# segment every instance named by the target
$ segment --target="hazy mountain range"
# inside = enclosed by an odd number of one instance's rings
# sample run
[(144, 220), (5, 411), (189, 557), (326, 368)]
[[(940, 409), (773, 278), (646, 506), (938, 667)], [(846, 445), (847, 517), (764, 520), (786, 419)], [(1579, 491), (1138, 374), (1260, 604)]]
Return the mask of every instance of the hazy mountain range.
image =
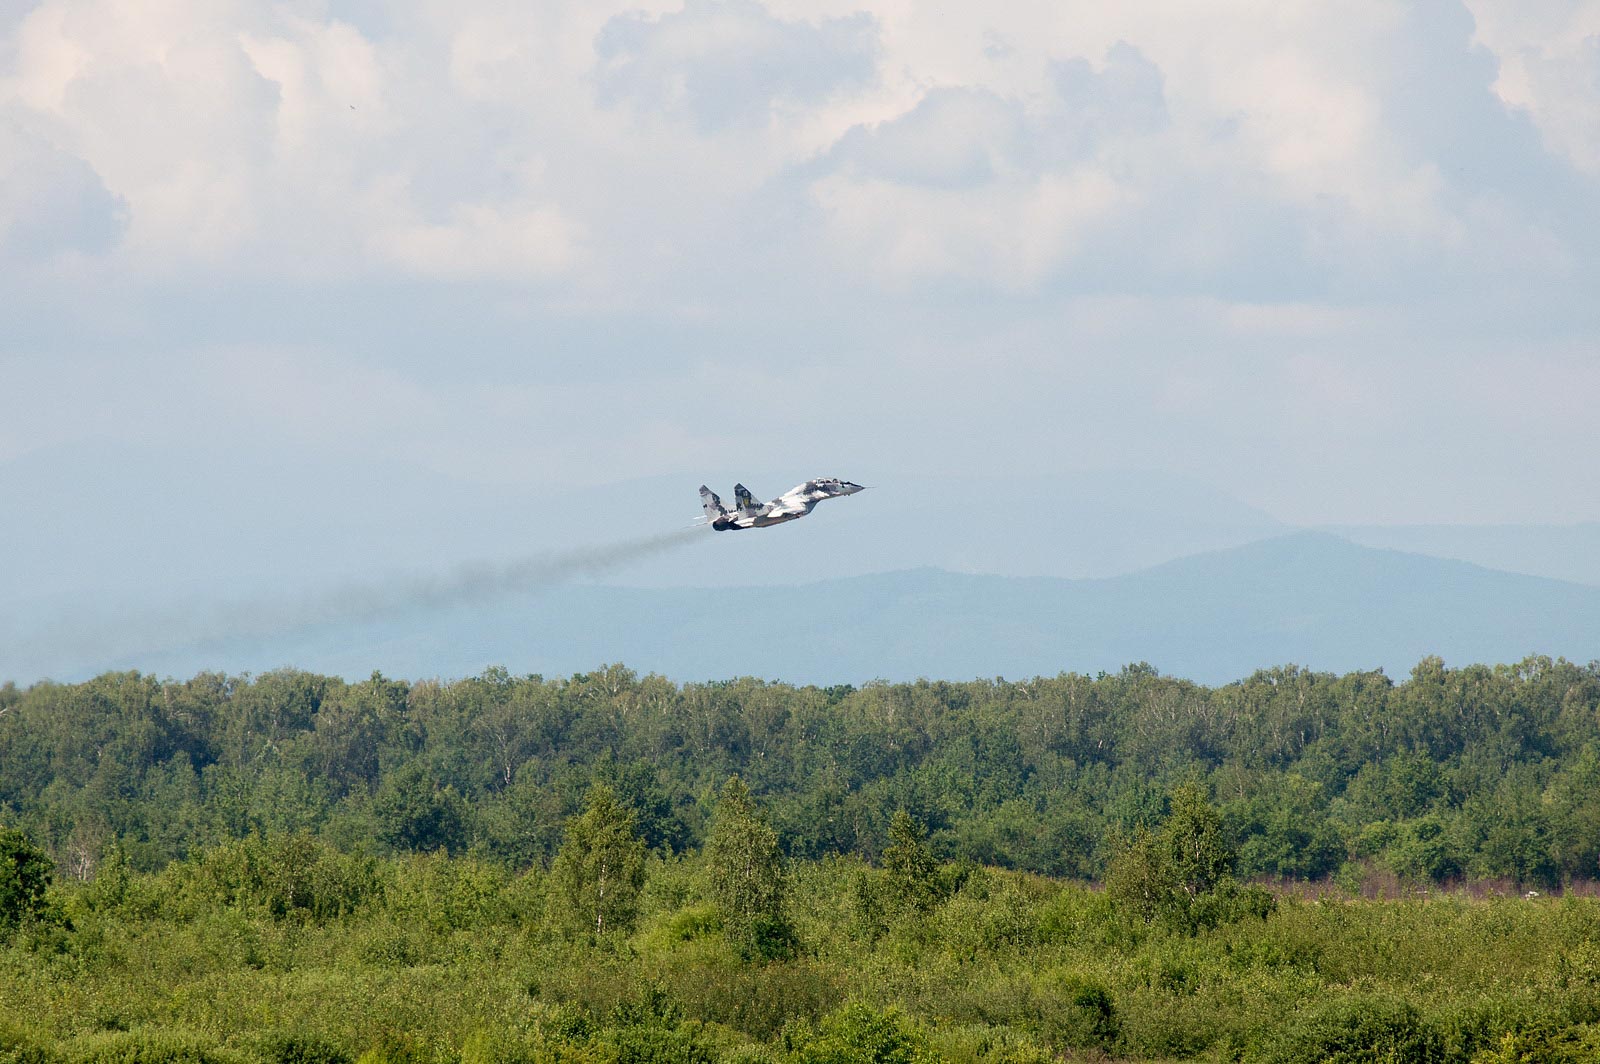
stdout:
[[(663, 477), (562, 491), (511, 491), (398, 468), (386, 479), (265, 454), (254, 464), (205, 456), (132, 451), (113, 469), (98, 452), (58, 450), (0, 465), (0, 633), (0, 679), (73, 678), (118, 666), (183, 676), (202, 668), (257, 671), (285, 664), (361, 676), (375, 668), (406, 677), (471, 674), (491, 664), (558, 675), (614, 661), (688, 680), (744, 674), (823, 683), (1110, 670), (1137, 660), (1192, 678), (1219, 682), (1285, 662), (1338, 670), (1379, 666), (1402, 673), (1430, 652), (1452, 661), (1512, 661), (1534, 651), (1586, 661), (1600, 656), (1600, 525), (1343, 527), (1327, 532), (1298, 532), (1260, 510), (1181, 476), (1114, 471), (1047, 478), (932, 479), (827, 469), (875, 486), (871, 493), (827, 503), (811, 519), (758, 532), (707, 536), (629, 563), (582, 571), (581, 581), (364, 622), (241, 637), (262, 628), (173, 621), (259, 596), (320, 597), (445, 569), (472, 558), (537, 560), (686, 526), (698, 512), (694, 477)], [(741, 473), (703, 478), (728, 497), (736, 477), (766, 498), (800, 477)]]
[[(340, 466), (314, 454), (217, 452), (152, 446), (117, 450), (83, 445), (42, 449), (0, 464), (0, 607), (40, 599), (162, 598), (199, 592), (226, 596), (254, 590), (320, 586), (354, 576), (586, 547), (685, 525), (700, 514), (695, 488), (703, 481), (729, 499), (736, 479), (767, 499), (810, 475), (841, 475), (873, 486), (873, 493), (828, 505), (822, 519), (727, 539), (716, 547), (617, 570), (607, 582), (631, 586), (778, 585), (927, 566), (959, 572), (1075, 578), (1117, 576), (1189, 555), (1236, 546), (1298, 530), (1272, 515), (1192, 478), (1143, 470), (1114, 470), (1028, 478), (998, 472), (979, 478), (910, 476), (882, 469), (709, 470), (609, 484), (546, 489), (467, 481), (414, 466)], [(1572, 525), (1425, 526), (1329, 526), (1323, 529), (1361, 543), (1600, 586), (1600, 523)]]
[(819, 581), (791, 588), (661, 589), (568, 584), (539, 595), (359, 625), (341, 625), (279, 637), (148, 652), (119, 664), (183, 676), (205, 667), (235, 671), (283, 664), (359, 677), (376, 668), (407, 677), (467, 675), (497, 663), (519, 672), (561, 675), (614, 661), (686, 681), (746, 675), (823, 684), (917, 678), (1021, 677), (1065, 671), (1109, 671), (1143, 660), (1165, 672), (1213, 683), (1240, 678), (1260, 667), (1291, 663), (1333, 671), (1380, 667), (1401, 677), (1425, 655), (1440, 654), (1450, 663), (1514, 661), (1535, 652), (1585, 661), (1600, 656), (1600, 588), (1495, 571), (1465, 563), (1362, 547), (1323, 533), (1297, 533), (1104, 579), (1014, 578), (923, 569)]
[(1600, 586), (1600, 523), (1589, 522), (1564, 525), (1423, 525), (1401, 526), (1328, 526), (1324, 529), (1360, 544), (1473, 562), (1482, 566)]

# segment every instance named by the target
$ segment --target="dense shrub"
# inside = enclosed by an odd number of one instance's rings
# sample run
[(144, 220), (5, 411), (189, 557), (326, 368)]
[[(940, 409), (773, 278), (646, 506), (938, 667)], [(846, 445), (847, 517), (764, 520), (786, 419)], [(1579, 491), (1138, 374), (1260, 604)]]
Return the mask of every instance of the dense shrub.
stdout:
[(1276, 897), (1259, 886), (1241, 886), (1232, 876), (1235, 856), (1223, 840), (1220, 815), (1197, 785), (1184, 784), (1170, 795), (1171, 813), (1156, 833), (1141, 825), (1129, 839), (1118, 847), (1107, 872), (1106, 894), (1115, 906), (1131, 918), (1147, 924), (1157, 923), (1189, 934), (1250, 917), (1264, 919), (1276, 908)]
[(49, 1055), (42, 1046), (24, 1032), (12, 1028), (0, 1019), (0, 1064), (48, 1064)]
[(681, 1003), (687, 1016), (704, 1022), (722, 1024), (765, 1040), (774, 1037), (787, 1022), (810, 1022), (835, 1009), (848, 993), (847, 973), (803, 959), (752, 966), (739, 965), (720, 959), (708, 963), (705, 957), (698, 962), (672, 968), (666, 974), (674, 999)]
[(42, 915), (46, 909), (46, 893), (52, 880), (53, 868), (48, 854), (23, 832), (15, 829), (0, 829), (0, 932), (17, 927), (22, 921)]
[(274, 1031), (262, 1037), (257, 1050), (268, 1064), (351, 1064), (351, 1057), (342, 1047), (320, 1036), (297, 1031)]
[(254, 1064), (247, 1055), (225, 1048), (202, 1036), (186, 1032), (169, 1030), (140, 1030), (128, 1032), (112, 1032), (85, 1036), (58, 1045), (56, 1055), (61, 1064)]
[(614, 1051), (617, 1064), (713, 1064), (715, 1057), (711, 1047), (704, 1041), (698, 1028), (692, 1025), (682, 1025), (670, 1028), (656, 1025), (631, 1025), (611, 1030), (606, 1037), (606, 1041)]
[[(1044, 1064), (1046, 1058), (1276, 1062), (1583, 1060), (1600, 1019), (1600, 902), (1582, 898), (1368, 902), (1287, 900), (1274, 910), (1191, 932), (1159, 923), (1130, 928), (1100, 892), (993, 869), (973, 871), (956, 893), (920, 915), (908, 908), (879, 939), (854, 934), (853, 898), (860, 862), (803, 863), (794, 869), (798, 944), (793, 958), (751, 965), (723, 932), (697, 856), (651, 861), (666, 881), (641, 893), (640, 931), (592, 939), (563, 936), (523, 877), (470, 858), (404, 854), (371, 862), (378, 889), (337, 922), (287, 916), (220, 872), (240, 867), (237, 854), (201, 855), (161, 874), (126, 873), (128, 898), (178, 888), (159, 906), (101, 906), (95, 884), (57, 887), (74, 926), (34, 925), (0, 950), (1, 1064), (348, 1064), (358, 1054), (368, 1064), (769, 1064), (925, 1064)], [(1245, 907), (1252, 891), (1221, 880), (1205, 898)], [(55, 926), (61, 948), (42, 949), (36, 929)]]
[(957, 1064), (1051, 1064), (1058, 1059), (1051, 1050), (1007, 1028), (980, 1025), (941, 1028), (929, 1036), (937, 1059)]
[(190, 864), (185, 885), (198, 903), (219, 902), (228, 905), (260, 907), (275, 917), (324, 922), (350, 914), (381, 890), (374, 863), (370, 859), (341, 853), (325, 842), (304, 834), (263, 838), (256, 836), (227, 842), (202, 853)]
[(430, 1064), (431, 1054), (416, 1036), (407, 1032), (388, 1029), (382, 1031), (374, 1043), (357, 1058), (357, 1064)]
[(1021, 975), (1002, 980), (985, 980), (982, 984), (954, 989), (944, 1009), (956, 1022), (1014, 1028), (1031, 1036), (1039, 1042), (1058, 1048), (1113, 1048), (1121, 1030), (1110, 990), (1098, 980), (1074, 974), (1056, 972), (1039, 975)]
[(860, 1001), (847, 1005), (825, 1018), (813, 1035), (799, 1038), (791, 1047), (800, 1064), (932, 1064), (933, 1058), (925, 1038), (911, 1026), (897, 1008), (879, 1010)]
[(1494, 1046), (1481, 1052), (1472, 1058), (1472, 1064), (1591, 1064), (1600, 1059), (1600, 1027), (1587, 1026), (1580, 1028), (1548, 1029), (1508, 1032), (1502, 1036)]
[(1445, 1064), (1449, 1059), (1439, 1032), (1422, 1018), (1415, 1006), (1402, 999), (1386, 995), (1366, 994), (1315, 1004), (1297, 1015), (1289, 1026), (1272, 1037), (1250, 1059), (1269, 1064), (1429, 1064)]

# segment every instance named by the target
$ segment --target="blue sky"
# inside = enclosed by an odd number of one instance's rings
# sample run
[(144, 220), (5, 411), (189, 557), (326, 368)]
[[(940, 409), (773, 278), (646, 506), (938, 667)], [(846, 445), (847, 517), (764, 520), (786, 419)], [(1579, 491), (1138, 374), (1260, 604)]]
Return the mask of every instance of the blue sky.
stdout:
[[(740, 468), (851, 476), (1039, 476), (1134, 468), (1197, 479), (1292, 524), (1600, 521), (1600, 2), (1342, 3), (953, 4), (699, 0), (660, 4), (6, 0), (0, 22), (0, 469), (73, 457), (114, 474), (136, 454), (150, 508), (183, 523), (203, 503), (193, 477), (238, 468), (231, 493), (294, 490), (253, 477), (265, 460), (393, 483), (399, 513), (440, 477), (511, 495), (676, 473), (698, 482)], [(433, 545), (440, 558), (471, 552), (467, 533)]]

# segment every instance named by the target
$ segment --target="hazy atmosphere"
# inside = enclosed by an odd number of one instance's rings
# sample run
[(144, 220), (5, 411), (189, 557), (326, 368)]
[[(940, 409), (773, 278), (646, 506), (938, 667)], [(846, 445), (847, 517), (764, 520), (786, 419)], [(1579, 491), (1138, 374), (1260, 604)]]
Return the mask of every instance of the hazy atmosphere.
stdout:
[[(787, 585), (921, 567), (1018, 577), (1103, 578), (1313, 527), (1365, 544), (1594, 586), (1600, 497), (1600, 2), (935, 5), (690, 0), (682, 5), (10, 1), (0, 5), (0, 645), (0, 674), (22, 681), (121, 667), (275, 667), (283, 647), (141, 658), (198, 634), (157, 619), (294, 610), (393, 578), (426, 583), (467, 565), (546, 568), (575, 552), (615, 552), (579, 575), (633, 587)], [(699, 515), (695, 487), (745, 481), (765, 498), (816, 475), (843, 476), (875, 489), (779, 530), (708, 539), (622, 566), (629, 544), (672, 533)], [(430, 653), (384, 664), (410, 674), (484, 666), (441, 629)], [(1508, 633), (1506, 652), (1590, 653)]]
[(1600, 1039), (1600, 0), (997, 0), (0, 0), (0, 1064), (1596, 1064)]

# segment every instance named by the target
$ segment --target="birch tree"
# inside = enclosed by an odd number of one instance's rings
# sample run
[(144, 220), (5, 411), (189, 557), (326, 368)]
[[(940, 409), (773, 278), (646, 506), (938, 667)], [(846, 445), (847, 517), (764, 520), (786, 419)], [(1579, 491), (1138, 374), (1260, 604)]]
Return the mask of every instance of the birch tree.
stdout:
[(608, 786), (596, 785), (590, 790), (582, 813), (567, 822), (564, 842), (554, 864), (553, 875), (567, 907), (568, 922), (581, 931), (601, 937), (609, 933), (630, 931), (637, 914), (638, 899), (644, 880), (645, 845), (635, 830), (634, 814)]

